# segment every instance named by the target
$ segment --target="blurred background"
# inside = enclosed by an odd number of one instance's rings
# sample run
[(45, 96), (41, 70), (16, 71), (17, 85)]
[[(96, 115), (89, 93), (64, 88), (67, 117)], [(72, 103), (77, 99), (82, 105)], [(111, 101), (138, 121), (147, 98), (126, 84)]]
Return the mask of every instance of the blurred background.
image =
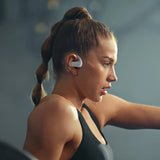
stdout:
[[(27, 118), (34, 107), (30, 100), (30, 94), (32, 89), (36, 82), (35, 77), (35, 71), (41, 62), (40, 49), (43, 42), (49, 34), (52, 24), (61, 19), (65, 12), (72, 7), (77, 6), (81, 6), (87, 8), (92, 17), (108, 26), (114, 33), (118, 40), (119, 51), (118, 56), (118, 62), (116, 66), (116, 70), (118, 78), (118, 82), (114, 83), (108, 93), (113, 94), (132, 102), (160, 106), (160, 83), (160, 62), (160, 1), (156, 0), (83, 0), (13, 0), (0, 0), (0, 105), (0, 139), (12, 145), (21, 150), (25, 139), (27, 124)], [(114, 152), (115, 160), (160, 160), (160, 154), (159, 149), (160, 147), (160, 131), (147, 129), (141, 130), (129, 130), (108, 126), (103, 131)], [(54, 80), (52, 76), (49, 81), (44, 83), (49, 94), (54, 86)]]

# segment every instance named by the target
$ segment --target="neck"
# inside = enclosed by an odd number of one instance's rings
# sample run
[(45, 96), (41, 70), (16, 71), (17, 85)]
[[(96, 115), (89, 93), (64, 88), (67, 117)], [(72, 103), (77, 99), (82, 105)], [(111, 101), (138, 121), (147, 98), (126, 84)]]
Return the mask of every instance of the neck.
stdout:
[(82, 107), (82, 104), (85, 98), (86, 97), (81, 96), (76, 88), (76, 86), (75, 86), (73, 81), (70, 80), (72, 79), (67, 79), (65, 76), (65, 79), (62, 78), (58, 80), (57, 81), (54, 88), (52, 93), (55, 94), (59, 95), (65, 98), (71, 102), (77, 109), (81, 111)]

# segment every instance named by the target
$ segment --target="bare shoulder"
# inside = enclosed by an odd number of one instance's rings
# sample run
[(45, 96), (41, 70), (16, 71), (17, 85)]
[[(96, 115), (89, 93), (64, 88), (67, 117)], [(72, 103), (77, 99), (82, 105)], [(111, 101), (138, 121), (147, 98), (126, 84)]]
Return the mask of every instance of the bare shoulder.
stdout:
[(65, 121), (63, 120), (68, 117), (73, 118), (76, 116), (76, 110), (70, 102), (64, 98), (60, 96), (56, 95), (50, 95), (42, 99), (42, 100), (38, 106), (34, 109), (30, 116), (31, 120), (32, 119), (40, 117), (40, 119), (44, 120), (48, 120), (50, 118), (51, 118), (50, 120), (59, 120), (59, 122)]
[(125, 101), (125, 100), (114, 95), (108, 94), (107, 94), (102, 97), (102, 101), (98, 102), (97, 103), (92, 101), (88, 99), (85, 100), (85, 102), (94, 114), (99, 122), (101, 129), (105, 126), (104, 125), (109, 122), (112, 118), (116, 116), (120, 109), (121, 109), (130, 102)]
[(103, 106), (104, 104), (105, 108), (107, 103), (108, 108), (110, 106), (114, 109), (115, 109), (121, 105), (124, 105), (128, 103), (129, 102), (121, 98), (111, 94), (107, 94), (105, 95), (104, 95), (101, 102), (97, 103), (97, 105), (102, 105)]
[[(49, 154), (53, 153), (55, 154), (63, 151), (56, 151), (56, 150), (61, 148), (62, 149), (65, 144), (73, 139), (75, 132), (75, 128), (76, 118), (78, 122), (78, 117), (77, 113), (76, 108), (71, 105), (68, 101), (63, 98), (59, 96), (54, 95), (50, 95), (43, 99), (42, 101), (33, 111), (30, 115), (28, 119), (28, 131), (26, 141), (26, 145), (24, 145), (24, 149), (25, 148), (35, 155), (40, 153), (40, 149), (42, 155), (42, 152), (48, 153), (48, 151), (53, 151)], [(33, 145), (34, 147), (33, 151), (29, 145), (27, 147), (27, 139), (28, 137), (28, 142), (32, 143), (32, 147)]]

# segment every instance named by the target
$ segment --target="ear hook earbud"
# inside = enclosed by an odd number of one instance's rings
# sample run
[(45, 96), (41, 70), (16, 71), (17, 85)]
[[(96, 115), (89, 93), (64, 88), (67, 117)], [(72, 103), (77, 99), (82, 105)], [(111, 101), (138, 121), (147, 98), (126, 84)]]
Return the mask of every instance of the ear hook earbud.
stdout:
[(70, 64), (71, 67), (74, 67), (81, 68), (83, 64), (81, 57), (79, 55), (75, 55), (79, 58), (78, 59), (77, 61), (72, 61)]

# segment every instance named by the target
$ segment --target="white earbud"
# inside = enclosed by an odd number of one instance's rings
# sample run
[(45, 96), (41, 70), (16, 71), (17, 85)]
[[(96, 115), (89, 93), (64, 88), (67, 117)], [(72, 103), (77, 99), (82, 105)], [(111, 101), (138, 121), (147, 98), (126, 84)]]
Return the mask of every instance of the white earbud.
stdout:
[(77, 55), (78, 59), (77, 61), (72, 61), (70, 64), (71, 67), (81, 68), (83, 64), (81, 57)]

